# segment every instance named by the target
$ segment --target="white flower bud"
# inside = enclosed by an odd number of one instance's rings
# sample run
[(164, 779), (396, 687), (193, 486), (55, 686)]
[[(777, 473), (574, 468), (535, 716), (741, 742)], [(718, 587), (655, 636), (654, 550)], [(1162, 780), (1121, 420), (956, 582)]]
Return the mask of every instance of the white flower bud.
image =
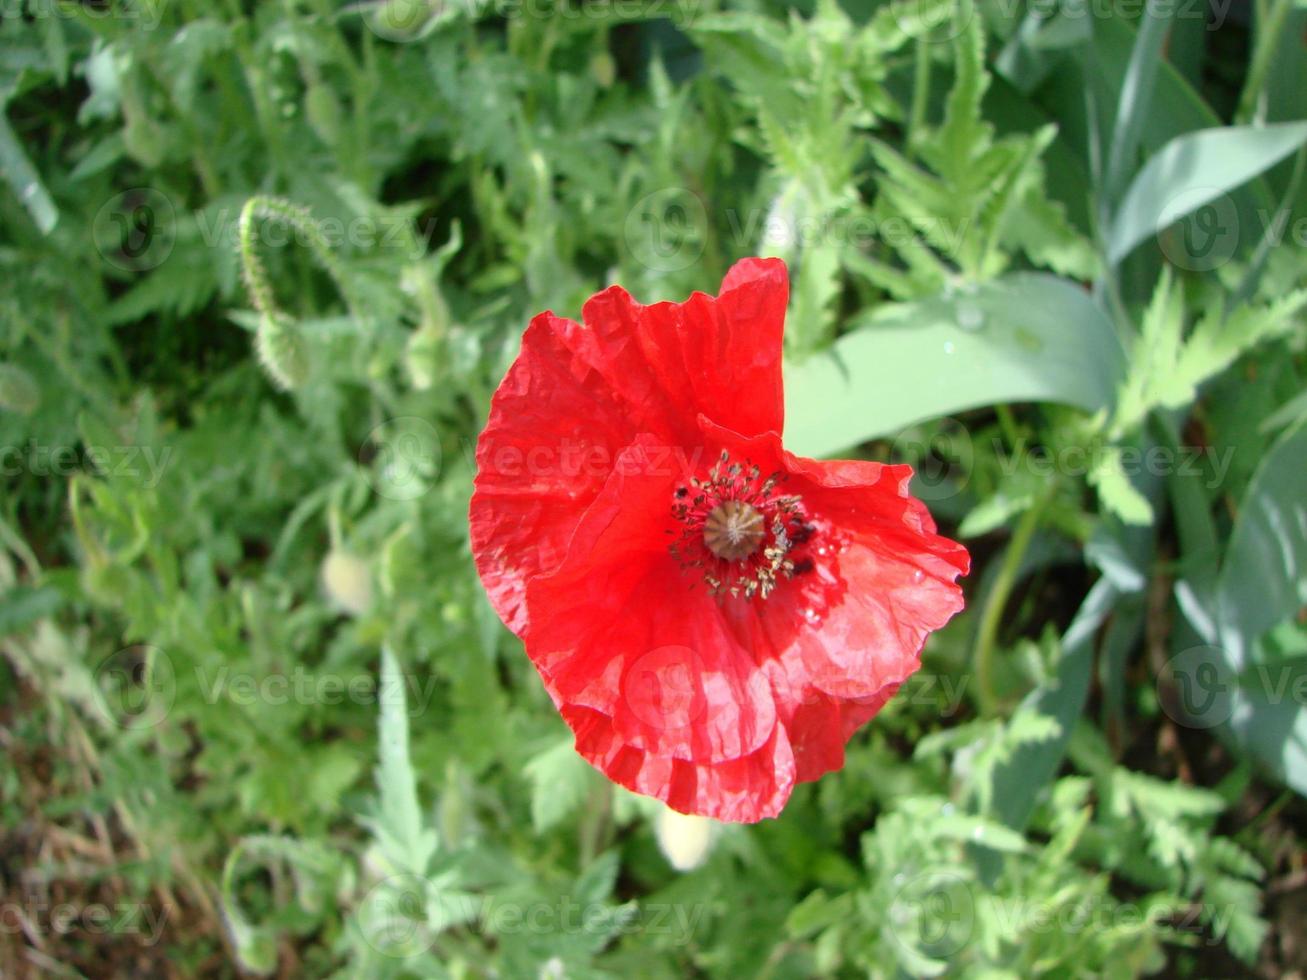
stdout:
[(322, 564), (321, 577), (324, 589), (332, 603), (344, 611), (355, 616), (361, 615), (370, 609), (373, 599), (371, 573), (368, 564), (360, 558), (344, 550), (332, 550)]
[(672, 867), (681, 872), (688, 872), (702, 865), (710, 852), (715, 834), (715, 821), (701, 816), (683, 814), (664, 806), (659, 812), (654, 824), (655, 835), (662, 852)]

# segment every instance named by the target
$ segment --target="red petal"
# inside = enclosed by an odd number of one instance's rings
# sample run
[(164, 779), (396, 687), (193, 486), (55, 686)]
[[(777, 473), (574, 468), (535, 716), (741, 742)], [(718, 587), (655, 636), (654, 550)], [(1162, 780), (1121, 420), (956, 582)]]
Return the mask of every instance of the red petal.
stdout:
[(846, 699), (834, 697), (812, 686), (802, 657), (791, 656), (767, 662), (767, 671), (775, 696), (781, 725), (786, 729), (792, 746), (796, 765), (796, 780), (800, 782), (815, 780), (825, 773), (843, 768), (846, 743), (856, 730), (879, 712), (900, 687), (898, 683), (888, 684), (874, 694), (862, 698)]
[(651, 414), (673, 422), (684, 437), (696, 434), (695, 417), (700, 412), (726, 428), (749, 436), (782, 429), (783, 419), (781, 345), (789, 282), (781, 260), (746, 259), (729, 270), (718, 298), (695, 292), (683, 305), (665, 302), (643, 307), (619, 286), (612, 286), (588, 300), (583, 310), (584, 321), (591, 328), (615, 390), (638, 419)]
[(575, 323), (544, 313), (534, 319), (523, 337), (521, 352), (493, 397), (488, 421), (477, 445), (477, 475), (469, 513), (472, 549), (478, 571), (494, 608), (510, 629), (520, 634), (528, 619), (523, 602), (526, 579), (556, 566), (581, 515), (603, 486), (616, 456), (637, 433), (625, 409), (613, 397), (607, 380), (592, 367), (595, 357), (587, 332)]
[(632, 746), (618, 735), (610, 717), (588, 708), (564, 706), (561, 713), (576, 735), (576, 750), (609, 778), (635, 792), (658, 798), (680, 812), (697, 814), (728, 822), (753, 822), (780, 814), (795, 784), (795, 760), (785, 730), (778, 725), (764, 744), (747, 756), (714, 765), (655, 756)]
[(557, 701), (591, 708), (610, 717), (615, 734), (631, 747), (665, 757), (715, 764), (751, 754), (768, 740), (777, 721), (769, 684), (747, 649), (741, 647), (697, 578), (685, 575), (669, 553), (670, 505), (678, 474), (656, 472), (644, 452), (651, 440), (641, 440), (619, 458), (610, 480), (578, 525), (566, 558), (555, 572), (530, 580), (526, 593), (532, 616), (524, 637), (528, 651)]
[(791, 476), (782, 489), (801, 496), (805, 511), (838, 539), (815, 542), (818, 550), (811, 572), (781, 583), (766, 601), (725, 600), (719, 607), (743, 647), (752, 650), (760, 662), (778, 665), (768, 670), (783, 725), (787, 726), (803, 780), (842, 765), (843, 744), (854, 729), (875, 714), (896, 688), (918, 669), (924, 640), (964, 606), (956, 577), (970, 566), (965, 548), (936, 534), (926, 507), (907, 493), (911, 468), (864, 462), (818, 462), (786, 454), (773, 434), (745, 440), (702, 418), (700, 424), (709, 445), (723, 445), (736, 458), (786, 470)]

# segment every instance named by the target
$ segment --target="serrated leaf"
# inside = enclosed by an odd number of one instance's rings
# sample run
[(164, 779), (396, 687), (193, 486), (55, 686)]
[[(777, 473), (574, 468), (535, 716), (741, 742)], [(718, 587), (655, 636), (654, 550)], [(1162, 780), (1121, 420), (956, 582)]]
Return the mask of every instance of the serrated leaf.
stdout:
[(1096, 488), (1099, 499), (1106, 509), (1128, 524), (1142, 526), (1151, 525), (1154, 519), (1153, 510), (1147, 499), (1133, 484), (1123, 465), (1123, 449), (1113, 446), (1105, 448), (1095, 456), (1094, 464), (1088, 475), (1088, 482)]
[(397, 870), (421, 876), (425, 875), (431, 858), (437, 850), (438, 840), (434, 828), (426, 826), (418, 799), (415, 774), (409, 756), (409, 734), (406, 702), (405, 679), (392, 652), (386, 647), (382, 649), (381, 668), (379, 736), (379, 761), (376, 778), (379, 794), (379, 809), (372, 826), (389, 858)]

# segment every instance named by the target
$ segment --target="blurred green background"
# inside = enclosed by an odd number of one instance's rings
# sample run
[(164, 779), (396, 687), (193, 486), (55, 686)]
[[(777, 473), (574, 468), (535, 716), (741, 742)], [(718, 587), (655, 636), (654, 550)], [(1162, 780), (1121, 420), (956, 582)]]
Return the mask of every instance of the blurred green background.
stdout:
[[(921, 0), (721, 4), (707, 0), (392, 0), (339, 5), (335, 0), (4, 0), (0, 5), (0, 464), (0, 975), (7, 977), (336, 977), (1287, 976), (1306, 968), (1307, 563), (1307, 188), (1307, 10), (1299, 0)], [(525, 655), (489, 609), (470, 564), (466, 520), (475, 438), (529, 316), (546, 308), (575, 317), (588, 294), (617, 281), (646, 303), (715, 289), (731, 261), (757, 253), (790, 263), (786, 441), (793, 451), (913, 462), (916, 492), (975, 556), (966, 612), (930, 640), (921, 673), (850, 745), (845, 770), (798, 789), (782, 818), (746, 828), (684, 822), (611, 785), (580, 760)]]

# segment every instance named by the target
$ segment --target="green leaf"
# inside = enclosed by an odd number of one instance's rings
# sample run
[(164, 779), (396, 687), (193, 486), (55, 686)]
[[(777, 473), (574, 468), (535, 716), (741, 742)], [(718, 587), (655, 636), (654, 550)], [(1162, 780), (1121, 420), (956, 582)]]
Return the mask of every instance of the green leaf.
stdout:
[(831, 353), (787, 366), (787, 444), (795, 451), (815, 457), (842, 451), (874, 437), (895, 432), (916, 421), (990, 404), (1029, 401), (1057, 402), (1096, 412), (1111, 404), (1125, 365), (1122, 350), (1110, 321), (1084, 290), (1072, 283), (1044, 274), (1020, 273), (920, 303), (892, 306), (834, 344)]
[(1150, 110), (1159, 68), (1164, 60), (1164, 46), (1176, 6), (1172, 4), (1154, 2), (1146, 4), (1121, 90), (1110, 149), (1110, 156), (1105, 177), (1105, 195), (1110, 202), (1115, 200), (1137, 148), (1140, 135)]
[(10, 411), (24, 415), (31, 415), (41, 403), (41, 389), (29, 372), (15, 364), (0, 363), (0, 410)]
[[(1192, 633), (1177, 637), (1174, 664), (1181, 665), (1189, 683), (1197, 682), (1208, 709), (1216, 708), (1222, 716), (1210, 716), (1222, 738), (1253, 758), (1299, 793), (1307, 796), (1307, 710), (1295, 693), (1303, 682), (1302, 665), (1287, 661), (1267, 662), (1256, 654), (1259, 639), (1269, 630), (1294, 616), (1307, 600), (1307, 425), (1299, 425), (1282, 436), (1262, 461), (1238, 509), (1238, 517), (1214, 588), (1215, 598), (1209, 601), (1202, 570), (1211, 559), (1205, 546), (1197, 560), (1186, 551), (1186, 564), (1201, 560), (1196, 585), (1177, 593)], [(1185, 647), (1195, 633), (1202, 642), (1215, 645)], [(1216, 615), (1213, 619), (1209, 605), (1215, 605)]]
[(1096, 455), (1093, 467), (1088, 476), (1089, 483), (1096, 488), (1100, 500), (1106, 508), (1127, 524), (1138, 525), (1150, 525), (1155, 517), (1148, 501), (1133, 484), (1123, 466), (1121, 447), (1104, 447), (1104, 451)]
[(1012, 757), (995, 770), (992, 781), (994, 815), (1013, 829), (1022, 829), (1029, 819), (1039, 792), (1054, 776), (1065, 754), (1068, 741), (1083, 708), (1089, 685), (1096, 633), (1118, 602), (1119, 594), (1105, 577), (1097, 582), (1083, 602), (1062, 640), (1062, 655), (1054, 681), (1031, 692), (1017, 710), (1054, 718), (1060, 726), (1060, 734), (1043, 742), (1025, 744), (1017, 748)]
[(1220, 633), (1238, 668), (1243, 666), (1256, 639), (1276, 625), (1296, 614), (1307, 601), (1307, 425), (1299, 425), (1278, 440), (1262, 461), (1242, 502), (1218, 581)]
[(1242, 306), (1227, 315), (1220, 306), (1208, 310), (1187, 340), (1183, 341), (1184, 295), (1165, 270), (1145, 316), (1131, 362), (1130, 373), (1122, 387), (1110, 433), (1115, 439), (1139, 425), (1149, 412), (1157, 408), (1180, 409), (1195, 401), (1200, 385), (1229, 367), (1243, 352), (1264, 341), (1288, 333), (1297, 325), (1295, 317), (1307, 304), (1307, 290), (1295, 292), (1272, 304)]
[(1121, 261), (1136, 246), (1174, 222), (1274, 166), (1307, 141), (1307, 121), (1258, 127), (1221, 127), (1178, 136), (1150, 158), (1126, 192), (1108, 233), (1108, 257), (1113, 264)]
[(59, 218), (59, 212), (4, 113), (0, 111), (0, 173), (8, 184), (17, 198), (27, 210), (41, 233), (48, 235), (54, 228)]
[(592, 783), (594, 771), (576, 752), (572, 738), (568, 736), (532, 758), (524, 770), (532, 785), (531, 811), (534, 828), (539, 833), (550, 829), (575, 811), (583, 802)]
[(63, 604), (63, 595), (55, 588), (17, 585), (10, 588), (0, 601), (0, 636), (17, 633), (36, 621), (54, 614)]
[(417, 875), (425, 875), (430, 859), (437, 850), (438, 842), (434, 829), (425, 826), (417, 794), (416, 779), (409, 755), (409, 735), (406, 705), (405, 679), (392, 652), (383, 647), (380, 691), (379, 752), (380, 759), (376, 775), (380, 798), (379, 811), (373, 823), (384, 850), (397, 869)]
[(804, 939), (835, 925), (854, 914), (853, 895), (846, 892), (831, 898), (823, 889), (816, 889), (791, 909), (785, 924), (786, 934), (793, 939)]

